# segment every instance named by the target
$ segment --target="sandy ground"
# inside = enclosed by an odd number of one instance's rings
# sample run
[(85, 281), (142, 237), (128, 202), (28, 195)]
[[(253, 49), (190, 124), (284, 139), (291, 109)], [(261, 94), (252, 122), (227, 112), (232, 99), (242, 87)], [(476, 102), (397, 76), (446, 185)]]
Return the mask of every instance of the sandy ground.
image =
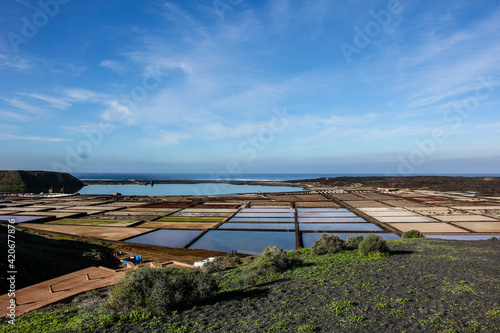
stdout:
[(362, 197), (351, 193), (338, 193), (334, 194), (331, 194), (331, 196), (335, 198), (343, 201), (356, 200), (364, 200), (366, 199)]
[(382, 203), (393, 206), (398, 207), (425, 207), (425, 205), (421, 204), (420, 203), (404, 199), (405, 200), (387, 200), (381, 201)]
[(209, 217), (216, 218), (226, 218), (231, 216), (235, 213), (206, 213), (188, 212), (190, 213), (183, 212), (179, 212), (168, 216), (169, 217), (181, 217), (179, 218), (186, 217), (195, 217), (204, 218), (202, 217), (211, 218)]
[(499, 210), (500, 208), (500, 206), (491, 206), (483, 205), (479, 205), (477, 206), (454, 206), (451, 208), (462, 210)]
[(435, 218), (442, 221), (451, 222), (458, 222), (465, 221), (463, 222), (482, 221), (493, 221), (500, 222), (500, 220), (499, 220), (489, 217), (478, 215), (442, 215), (444, 216), (439, 215), (437, 216), (432, 216)]
[(478, 232), (500, 232), (500, 222), (455, 222), (452, 224), (459, 226), (464, 227), (473, 231)]
[(121, 211), (125, 211), (142, 212), (146, 213), (151, 212), (157, 212), (170, 213), (178, 211), (180, 209), (172, 208), (148, 208), (138, 207), (135, 207), (131, 208), (127, 208)]
[(23, 212), (17, 213), (14, 215), (33, 216), (46, 216), (50, 217), (51, 216), (57, 218), (64, 218), (77, 217), (81, 215), (85, 215), (87, 213), (75, 211), (73, 212), (66, 212), (68, 211), (62, 212), (49, 211), (47, 212)]
[(365, 213), (369, 215), (376, 218), (379, 217), (420, 217), (422, 216), (415, 213), (407, 211), (408, 212), (400, 211), (391, 211), (385, 212), (381, 211), (383, 212), (367, 212)]
[[(16, 310), (16, 316), (41, 307), (54, 303), (90, 290), (106, 287), (114, 284), (126, 273), (94, 267), (90, 267), (85, 269), (68, 274), (24, 288), (15, 291), (17, 305)], [(5, 295), (0, 296), (0, 307), (2, 311), (1, 315), (5, 316), (5, 310), (9, 304), (10, 299), (6, 293)], [(50, 284), (54, 292), (50, 293), (49, 286)], [(87, 280), (87, 273), (91, 280)]]
[(155, 222), (146, 222), (139, 225), (136, 227), (144, 228), (142, 227), (149, 228), (155, 228), (176, 229), (200, 230), (210, 229), (208, 228), (213, 228), (220, 223), (197, 222), (159, 222), (153, 221)]
[(362, 200), (358, 200), (356, 201), (343, 201), (347, 204), (353, 207), (358, 208), (379, 208), (392, 207), (376, 201)]
[(299, 201), (301, 202), (296, 202), (295, 205), (298, 208), (336, 208), (341, 207), (335, 203), (326, 201), (309, 202), (307, 201)]
[(115, 220), (95, 220), (73, 219), (61, 219), (63, 220), (58, 220), (46, 223), (50, 225), (83, 225), (96, 226), (96, 225), (100, 226), (123, 227), (127, 227), (136, 223), (140, 221)]
[(185, 213), (224, 213), (222, 214), (230, 213), (234, 213), (238, 211), (238, 209), (217, 208), (216, 208), (187, 208), (182, 211)]
[(437, 222), (437, 221), (431, 218), (423, 216), (410, 216), (394, 217), (378, 216), (380, 217), (375, 217), (377, 220), (383, 223), (388, 223), (399, 222), (410, 223), (410, 222), (423, 223), (421, 222), (428, 223)]
[(139, 235), (154, 230), (149, 228), (132, 228), (110, 227), (83, 226), (63, 225), (32, 224), (28, 223), (23, 223), (22, 226), (27, 228), (48, 231), (73, 235), (103, 239), (116, 241)]
[(140, 216), (144, 215), (153, 216), (164, 216), (169, 214), (165, 212), (150, 211), (146, 212), (138, 211), (129, 211), (121, 210), (119, 211), (112, 211), (103, 213), (104, 215), (119, 216)]
[(402, 232), (413, 230), (418, 230), (424, 233), (468, 233), (464, 230), (445, 223), (389, 223), (390, 226)]
[(259, 201), (255, 202), (252, 202), (251, 204), (251, 208), (292, 208), (292, 204), (288, 202), (264, 202)]

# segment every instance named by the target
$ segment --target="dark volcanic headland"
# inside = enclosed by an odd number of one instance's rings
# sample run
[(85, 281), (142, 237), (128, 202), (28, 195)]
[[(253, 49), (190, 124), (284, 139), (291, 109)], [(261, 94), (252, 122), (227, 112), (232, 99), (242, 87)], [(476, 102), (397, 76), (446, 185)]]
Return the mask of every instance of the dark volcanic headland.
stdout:
[(84, 185), (80, 180), (69, 174), (65, 173), (46, 171), (34, 171), (12, 170), (0, 170), (0, 193), (38, 193), (42, 192), (47, 193), (51, 190), (55, 193), (74, 193), (81, 189)]

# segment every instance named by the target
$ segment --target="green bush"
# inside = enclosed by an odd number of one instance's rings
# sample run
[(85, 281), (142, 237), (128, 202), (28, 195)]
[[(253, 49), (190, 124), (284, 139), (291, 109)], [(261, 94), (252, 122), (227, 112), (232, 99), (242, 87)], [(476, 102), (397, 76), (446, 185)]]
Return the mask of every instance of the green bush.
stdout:
[(93, 290), (77, 296), (73, 299), (72, 303), (78, 306), (79, 312), (80, 325), (83, 327), (89, 327), (94, 326), (99, 324), (106, 314), (104, 307), (106, 302), (106, 298), (104, 294), (97, 291), (97, 290)]
[(238, 276), (236, 283), (241, 287), (254, 286), (258, 283), (260, 279), (262, 274), (258, 270), (248, 269), (244, 269)]
[(389, 248), (386, 241), (382, 237), (378, 235), (370, 234), (365, 237), (359, 244), (358, 249), (359, 254), (365, 256), (371, 254), (377, 253), (388, 252)]
[(238, 256), (232, 256), (225, 258), (225, 260), (226, 266), (231, 267), (233, 267), (241, 265), (243, 263), (242, 259)]
[(226, 268), (225, 267), (223, 260), (221, 259), (223, 258), (217, 257), (212, 261), (210, 261), (204, 264), (202, 267), (203, 270), (209, 273), (221, 272), (222, 271)]
[(425, 238), (425, 237), (420, 231), (416, 230), (411, 230), (404, 233), (403, 232), (402, 238)]
[(496, 237), (494, 236), (488, 239), (489, 240), (493, 241), (497, 241), (500, 240)]
[(362, 235), (358, 235), (347, 238), (344, 247), (349, 250), (354, 250), (358, 248), (359, 244), (363, 239), (363, 237)]
[(339, 236), (335, 235), (322, 234), (320, 238), (316, 241), (314, 243), (311, 249), (311, 253), (314, 255), (319, 255), (330, 254), (335, 253), (341, 251), (344, 247), (344, 242)]
[(82, 256), (87, 257), (94, 260), (99, 262), (103, 262), (105, 259), (105, 258), (104, 254), (100, 252), (95, 249), (92, 249), (91, 251), (83, 253)]
[(265, 272), (270, 272), (274, 273), (286, 271), (286, 270), (302, 265), (302, 260), (298, 258), (294, 258), (289, 255), (285, 250), (276, 246), (268, 246), (264, 251), (262, 255), (255, 261), (255, 265), (257, 269), (263, 270)]
[(134, 311), (148, 312), (154, 315), (160, 315), (167, 311), (194, 305), (204, 301), (212, 297), (218, 291), (218, 286), (213, 275), (205, 271), (198, 269), (153, 268), (145, 267), (128, 273), (114, 286), (110, 290), (107, 305), (111, 310), (113, 314), (122, 315), (127, 315)]

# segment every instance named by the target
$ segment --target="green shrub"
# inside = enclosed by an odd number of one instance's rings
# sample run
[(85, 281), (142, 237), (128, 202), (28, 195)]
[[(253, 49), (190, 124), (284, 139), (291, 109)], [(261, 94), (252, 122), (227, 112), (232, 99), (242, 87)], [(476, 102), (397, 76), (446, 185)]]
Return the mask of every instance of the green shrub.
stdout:
[(210, 261), (204, 264), (202, 267), (203, 270), (209, 273), (213, 273), (222, 271), (226, 268), (225, 267), (224, 263), (222, 259), (223, 258), (217, 257), (212, 261)]
[(242, 259), (238, 256), (233, 256), (225, 258), (225, 262), (228, 267), (233, 267), (241, 265), (243, 263)]
[(268, 246), (264, 251), (262, 255), (256, 260), (255, 264), (256, 268), (264, 271), (265, 272), (270, 272), (274, 273), (286, 271), (286, 270), (302, 265), (302, 260), (298, 258), (294, 258), (289, 255), (285, 250), (276, 246)]
[(388, 252), (389, 248), (386, 241), (382, 237), (378, 235), (370, 234), (365, 237), (359, 244), (358, 249), (359, 254), (365, 256), (371, 254), (377, 253)]
[(93, 290), (77, 296), (73, 299), (72, 303), (78, 306), (79, 312), (79, 324), (83, 327), (89, 327), (97, 325), (101, 322), (106, 313), (104, 306), (106, 302), (106, 298), (104, 294), (97, 291), (97, 290)]
[(354, 250), (358, 248), (359, 244), (363, 239), (363, 237), (362, 235), (358, 235), (347, 238), (344, 247), (349, 250)]
[(256, 259), (256, 257), (254, 256), (247, 256), (249, 257), (244, 257), (242, 260), (243, 264), (246, 265), (253, 263)]
[(91, 251), (83, 253), (82, 256), (87, 257), (94, 260), (99, 262), (103, 262), (105, 259), (105, 258), (104, 254), (95, 249), (92, 249)]
[(402, 238), (425, 238), (425, 237), (420, 231), (416, 230), (411, 230), (404, 233), (403, 232)]
[(257, 270), (250, 269), (246, 269), (240, 272), (237, 280), (237, 284), (241, 287), (253, 286), (257, 284), (261, 278), (261, 274), (262, 273)]
[(496, 237), (494, 236), (488, 239), (489, 240), (493, 241), (497, 241), (500, 240)]
[(160, 315), (167, 311), (194, 305), (204, 301), (210, 298), (217, 292), (218, 288), (215, 278), (208, 272), (198, 269), (153, 268), (145, 267), (133, 271), (127, 274), (114, 286), (110, 290), (107, 305), (116, 315), (127, 315), (134, 311), (141, 311), (150, 313), (154, 315)]
[(320, 238), (316, 241), (314, 243), (311, 249), (311, 253), (314, 255), (319, 255), (330, 254), (335, 253), (341, 251), (344, 247), (344, 242), (339, 236), (335, 235), (322, 234)]

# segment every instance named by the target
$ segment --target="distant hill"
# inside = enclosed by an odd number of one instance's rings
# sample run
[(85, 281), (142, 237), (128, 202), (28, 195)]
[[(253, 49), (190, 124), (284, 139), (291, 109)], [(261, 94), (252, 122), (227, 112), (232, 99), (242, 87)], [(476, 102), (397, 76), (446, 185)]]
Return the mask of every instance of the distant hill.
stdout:
[(488, 194), (492, 195), (500, 193), (500, 177), (470, 177), (448, 176), (428, 176), (374, 177), (366, 176), (368, 177), (341, 177), (323, 178), (304, 180), (295, 180), (287, 181), (288, 183), (309, 182), (319, 183), (326, 186), (335, 186), (343, 188), (351, 187), (358, 188), (367, 188), (376, 189), (380, 187), (385, 188), (404, 188), (425, 190), (446, 191), (472, 191), (484, 194)]
[(80, 180), (69, 174), (65, 173), (46, 171), (33, 171), (11, 170), (0, 170), (0, 193), (48, 193), (51, 188), (54, 193), (74, 193), (81, 189), (84, 185)]

